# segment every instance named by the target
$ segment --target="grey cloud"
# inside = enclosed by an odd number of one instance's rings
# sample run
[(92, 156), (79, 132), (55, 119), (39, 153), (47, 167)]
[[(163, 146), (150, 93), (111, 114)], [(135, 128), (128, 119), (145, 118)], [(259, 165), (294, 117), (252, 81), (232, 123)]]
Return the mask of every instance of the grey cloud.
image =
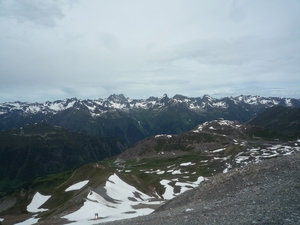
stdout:
[(244, 68), (240, 75), (255, 74), (261, 77), (261, 73), (269, 72), (283, 72), (289, 70), (300, 73), (298, 63), (300, 59), (300, 45), (298, 40), (287, 38), (270, 38), (245, 36), (227, 40), (221, 39), (205, 39), (179, 45), (169, 51), (164, 52), (157, 57), (160, 58), (159, 64), (162, 66), (168, 66), (173, 62), (177, 65), (182, 62), (192, 61), (200, 66), (203, 65), (220, 66), (224, 65), (228, 69), (233, 68), (237, 73), (240, 69)]
[(45, 0), (41, 1), (37, 0), (14, 0), (12, 1), (3, 1), (0, 3), (0, 7), (3, 7), (2, 12), (3, 10), (2, 16), (3, 16), (15, 19), (21, 23), (28, 21), (41, 25), (49, 27), (53, 27), (56, 26), (56, 19), (60, 19), (64, 17), (64, 15), (57, 1), (49, 0)]
[(105, 33), (100, 33), (99, 35), (99, 39), (102, 45), (109, 50), (115, 50), (119, 47), (119, 43), (118, 38), (111, 34)]
[(235, 22), (242, 22), (246, 16), (246, 12), (245, 8), (240, 5), (244, 3), (241, 1), (233, 1), (232, 6), (230, 12), (230, 19)]
[(61, 88), (62, 92), (63, 92), (68, 96), (77, 96), (78, 92), (75, 88), (68, 86), (64, 86)]
[(67, 44), (71, 42), (75, 42), (83, 38), (85, 36), (81, 33), (71, 32), (66, 32), (64, 35), (65, 40), (66, 44)]
[[(0, 82), (1, 100), (14, 96), (15, 100), (28, 99), (54, 100), (68, 97), (91, 98), (105, 97), (113, 93), (121, 93), (132, 98), (147, 97), (151, 95), (157, 96), (167, 93), (171, 96), (178, 93), (191, 96), (199, 96), (209, 94), (218, 96), (242, 94), (273, 94), (300, 96), (299, 87), (300, 35), (298, 27), (300, 23), (299, 4), (291, 1), (235, 1), (175, 1), (132, 1), (79, 1), (69, 8), (71, 0), (62, 1), (40, 0), (18, 0), (0, 1), (0, 43)], [(289, 87), (278, 91), (273, 88)], [(43, 27), (52, 27), (52, 29), (39, 29)]]

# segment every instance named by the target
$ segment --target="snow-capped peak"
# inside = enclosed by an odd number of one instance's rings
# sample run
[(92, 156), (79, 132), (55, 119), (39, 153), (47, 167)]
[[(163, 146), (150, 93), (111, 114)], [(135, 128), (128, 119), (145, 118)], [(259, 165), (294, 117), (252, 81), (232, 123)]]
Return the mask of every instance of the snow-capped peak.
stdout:
[(227, 109), (230, 104), (241, 105), (244, 111), (248, 111), (258, 106), (268, 108), (279, 104), (280, 105), (291, 107), (300, 107), (300, 99), (296, 99), (272, 97), (267, 98), (258, 96), (246, 96), (242, 95), (235, 97), (227, 97), (219, 99), (214, 98), (208, 95), (204, 95), (203, 97), (188, 97), (180, 95), (176, 95), (170, 99), (166, 93), (161, 98), (151, 97), (147, 99), (131, 99), (127, 98), (122, 94), (114, 94), (105, 99), (100, 98), (95, 100), (78, 100), (77, 98), (73, 98), (62, 100), (53, 101), (53, 102), (48, 101), (44, 103), (14, 102), (9, 102), (0, 104), (0, 115), (12, 112), (16, 112), (24, 114), (35, 114), (39, 113), (48, 114), (55, 114), (61, 111), (71, 108), (88, 110), (92, 116), (101, 116), (102, 114), (112, 110), (120, 110), (125, 111), (137, 109), (148, 109), (161, 110), (165, 107), (178, 104), (187, 108), (192, 111), (207, 111), (213, 108), (220, 109)]

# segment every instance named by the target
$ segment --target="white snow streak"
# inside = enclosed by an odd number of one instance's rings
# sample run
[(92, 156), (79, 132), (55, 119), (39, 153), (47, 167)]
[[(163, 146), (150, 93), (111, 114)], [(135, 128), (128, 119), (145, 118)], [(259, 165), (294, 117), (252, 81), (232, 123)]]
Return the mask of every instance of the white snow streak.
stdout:
[(75, 190), (79, 190), (86, 185), (89, 181), (90, 180), (84, 180), (86, 181), (82, 181), (72, 185), (65, 190), (66, 192)]
[(223, 151), (227, 148), (223, 148), (219, 149), (212, 151), (214, 153)]
[(195, 163), (187, 162), (185, 163), (181, 163), (180, 166), (186, 166), (195, 165)]

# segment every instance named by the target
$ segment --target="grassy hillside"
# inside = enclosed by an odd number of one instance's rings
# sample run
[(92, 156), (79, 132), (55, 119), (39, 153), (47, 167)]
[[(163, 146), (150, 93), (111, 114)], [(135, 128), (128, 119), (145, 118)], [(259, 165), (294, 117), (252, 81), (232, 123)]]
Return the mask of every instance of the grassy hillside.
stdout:
[(25, 126), (21, 128), (0, 132), (0, 197), (10, 193), (20, 188), (33, 179), (44, 176), (48, 174), (74, 169), (87, 163), (97, 161), (119, 154), (124, 151), (127, 147), (124, 142), (111, 137), (107, 137), (95, 136), (72, 132), (62, 128), (43, 123), (39, 123)]
[(280, 106), (275, 106), (263, 112), (255, 118), (248, 123), (250, 124), (264, 127), (268, 129), (284, 135), (289, 137), (290, 138), (299, 138), (300, 136), (300, 109), (298, 108), (292, 108)]

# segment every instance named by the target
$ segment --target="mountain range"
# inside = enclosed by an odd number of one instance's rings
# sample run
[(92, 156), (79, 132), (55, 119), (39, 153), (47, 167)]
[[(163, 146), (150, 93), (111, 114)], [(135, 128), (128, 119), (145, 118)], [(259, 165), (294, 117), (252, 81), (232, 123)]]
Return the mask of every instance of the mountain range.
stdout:
[(160, 133), (177, 134), (189, 131), (199, 124), (218, 118), (223, 118), (229, 120), (236, 120), (242, 123), (249, 121), (265, 110), (274, 106), (296, 107), (300, 108), (300, 99), (272, 97), (248, 96), (226, 97), (218, 99), (205, 95), (202, 97), (188, 97), (179, 95), (169, 98), (166, 94), (161, 97), (151, 97), (147, 99), (134, 99), (126, 98), (123, 94), (117, 95), (114, 94), (105, 99), (88, 100), (82, 100), (75, 98), (42, 103), (16, 102), (0, 103), (0, 130), (23, 127), (22, 126), (42, 121), (50, 124), (66, 128), (71, 131), (95, 135), (111, 136), (125, 140), (129, 146), (143, 139)]

